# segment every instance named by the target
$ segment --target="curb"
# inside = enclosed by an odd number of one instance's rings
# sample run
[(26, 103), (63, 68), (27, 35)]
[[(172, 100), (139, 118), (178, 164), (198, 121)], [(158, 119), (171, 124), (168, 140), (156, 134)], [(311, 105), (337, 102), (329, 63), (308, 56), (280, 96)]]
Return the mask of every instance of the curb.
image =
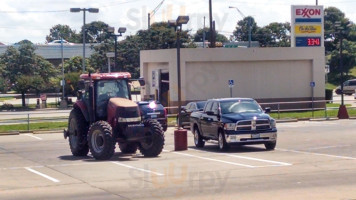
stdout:
[(10, 131), (8, 132), (0, 132), (0, 136), (16, 135), (19, 135), (21, 133), (17, 131)]
[(285, 123), (294, 122), (298, 122), (298, 119), (279, 119), (281, 120), (276, 120), (276, 123)]
[(340, 119), (337, 118), (317, 118), (313, 119), (308, 120), (310, 121), (335, 121)]
[(37, 131), (33, 131), (33, 134), (44, 134), (59, 133), (63, 133), (63, 129), (57, 129), (55, 130), (49, 130)]

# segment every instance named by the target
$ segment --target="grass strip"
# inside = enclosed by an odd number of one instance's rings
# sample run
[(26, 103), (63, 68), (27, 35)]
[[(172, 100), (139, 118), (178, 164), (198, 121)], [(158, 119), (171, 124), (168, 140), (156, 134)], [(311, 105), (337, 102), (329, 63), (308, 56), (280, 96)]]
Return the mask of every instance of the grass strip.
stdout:
[[(39, 123), (30, 123), (29, 131), (43, 130), (62, 129), (67, 128), (68, 124), (68, 122), (43, 122)], [(0, 126), (0, 132), (17, 131), (27, 131), (28, 129), (28, 124), (16, 124), (12, 125), (4, 125)]]

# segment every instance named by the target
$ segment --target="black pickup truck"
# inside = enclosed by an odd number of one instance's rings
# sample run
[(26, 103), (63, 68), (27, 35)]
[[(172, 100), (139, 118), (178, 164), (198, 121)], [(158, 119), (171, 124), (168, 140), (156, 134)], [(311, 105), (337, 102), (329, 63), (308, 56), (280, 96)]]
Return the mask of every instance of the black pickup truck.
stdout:
[(228, 149), (231, 144), (247, 145), (248, 144), (264, 144), (267, 150), (275, 150), (277, 137), (276, 121), (267, 114), (271, 110), (267, 108), (265, 112), (255, 100), (248, 98), (225, 98), (223, 99), (216, 99), (208, 100), (203, 111), (193, 112), (190, 118), (190, 124), (191, 130), (194, 136), (194, 140), (196, 147), (201, 148), (205, 146), (205, 141), (210, 140), (214, 140), (218, 141), (219, 149), (223, 151)]

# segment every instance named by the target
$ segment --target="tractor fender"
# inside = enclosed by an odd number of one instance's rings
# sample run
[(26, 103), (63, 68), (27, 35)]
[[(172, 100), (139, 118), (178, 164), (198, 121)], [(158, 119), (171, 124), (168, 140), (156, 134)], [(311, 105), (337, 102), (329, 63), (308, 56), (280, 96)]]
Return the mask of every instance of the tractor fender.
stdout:
[(87, 122), (89, 121), (89, 113), (87, 107), (83, 101), (78, 101), (73, 105), (73, 109), (74, 108), (80, 109), (84, 117)]

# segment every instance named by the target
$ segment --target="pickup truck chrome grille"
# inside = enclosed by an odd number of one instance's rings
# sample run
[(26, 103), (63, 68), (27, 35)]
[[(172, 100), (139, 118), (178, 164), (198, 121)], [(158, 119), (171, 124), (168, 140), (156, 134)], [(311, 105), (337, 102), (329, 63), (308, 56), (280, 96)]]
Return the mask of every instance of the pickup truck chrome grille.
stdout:
[(262, 130), (266, 130), (270, 129), (270, 123), (268, 119), (262, 119), (258, 120), (258, 119), (256, 120), (246, 120), (240, 121), (236, 123), (236, 131), (249, 131)]

